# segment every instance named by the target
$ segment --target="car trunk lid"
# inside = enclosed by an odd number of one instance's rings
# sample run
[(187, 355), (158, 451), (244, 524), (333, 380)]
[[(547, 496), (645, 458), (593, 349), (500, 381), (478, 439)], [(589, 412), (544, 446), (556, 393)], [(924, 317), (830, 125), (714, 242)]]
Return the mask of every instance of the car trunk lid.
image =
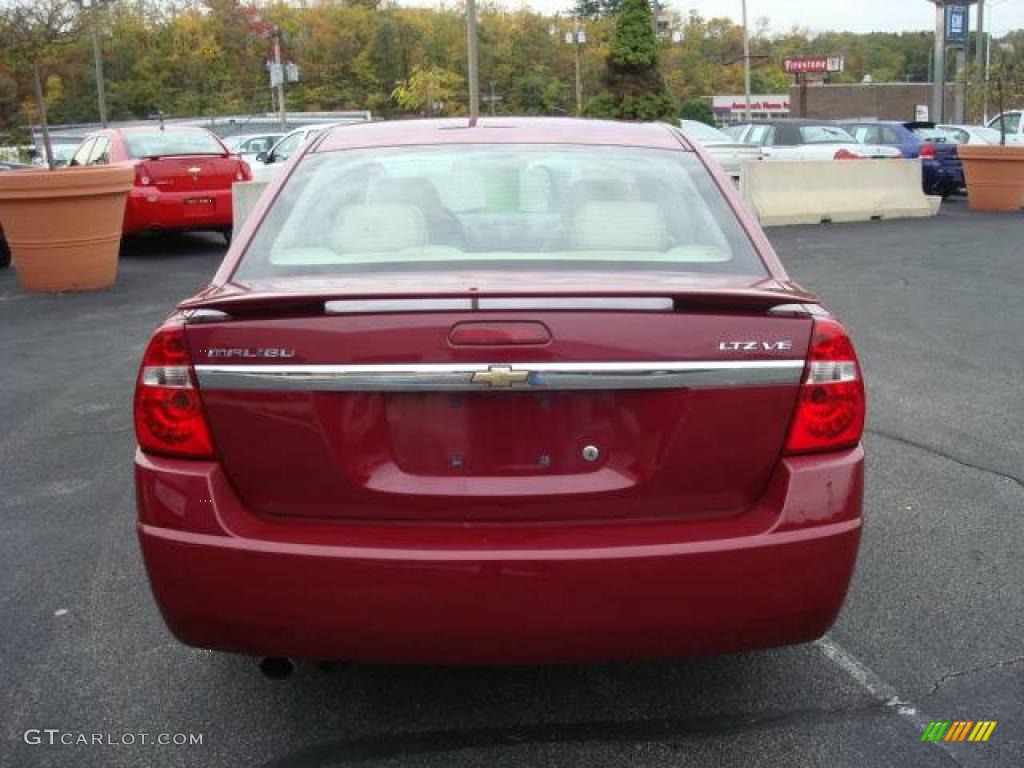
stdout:
[(230, 481), (252, 511), (269, 516), (346, 520), (390, 520), (468, 523), (648, 517), (717, 518), (749, 511), (762, 491), (780, 455), (797, 395), (812, 323), (810, 316), (790, 303), (803, 295), (797, 291), (752, 289), (657, 296), (534, 295), (513, 297), (424, 295), (420, 295), (362, 296), (289, 291), (256, 295), (237, 288), (216, 289), (189, 303), (195, 312), (186, 329), (214, 441)]
[(229, 189), (234, 181), (239, 168), (239, 159), (233, 156), (196, 155), (192, 156), (170, 156), (146, 159), (144, 163), (147, 175), (155, 186), (167, 191), (180, 192), (196, 192)]

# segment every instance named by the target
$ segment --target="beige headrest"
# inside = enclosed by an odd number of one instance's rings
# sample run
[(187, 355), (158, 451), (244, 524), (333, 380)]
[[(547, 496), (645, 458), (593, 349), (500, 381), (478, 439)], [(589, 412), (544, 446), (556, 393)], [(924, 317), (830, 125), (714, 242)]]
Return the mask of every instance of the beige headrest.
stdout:
[(623, 251), (664, 251), (667, 246), (667, 228), (661, 208), (655, 203), (611, 201), (594, 201), (582, 203), (572, 221), (572, 235), (574, 248), (581, 250)]
[(340, 253), (370, 253), (393, 252), (411, 248), (420, 248), (427, 244), (428, 236), (425, 218), (420, 209), (414, 205), (378, 203), (350, 205), (342, 208), (337, 216), (331, 238), (331, 248)]

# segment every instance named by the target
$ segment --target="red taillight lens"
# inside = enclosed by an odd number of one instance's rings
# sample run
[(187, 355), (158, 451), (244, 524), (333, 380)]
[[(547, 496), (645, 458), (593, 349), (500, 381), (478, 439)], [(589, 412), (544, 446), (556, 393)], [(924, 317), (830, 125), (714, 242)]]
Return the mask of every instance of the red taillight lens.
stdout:
[(919, 154), (919, 159), (936, 159), (936, 151), (933, 144), (927, 142), (922, 145)]
[(844, 148), (840, 148), (835, 152), (834, 157), (835, 160), (839, 160), (862, 159), (861, 156)]
[(135, 166), (135, 176), (134, 183), (138, 186), (149, 186), (151, 182), (151, 177), (148, 169), (144, 163), (140, 163)]
[(862, 436), (866, 413), (866, 399), (858, 361), (852, 344), (841, 324), (832, 319), (820, 318), (815, 321), (812, 341), (803, 381), (786, 446), (786, 454), (796, 454), (836, 450), (855, 446)]
[(251, 169), (245, 161), (239, 160), (235, 175), (235, 181), (252, 181), (252, 174)]
[(134, 421), (137, 440), (143, 451), (167, 455), (197, 458), (212, 458), (215, 452), (198, 393), (194, 385), (194, 377), (183, 326), (179, 325), (165, 325), (154, 333), (145, 351), (137, 383), (134, 402)]

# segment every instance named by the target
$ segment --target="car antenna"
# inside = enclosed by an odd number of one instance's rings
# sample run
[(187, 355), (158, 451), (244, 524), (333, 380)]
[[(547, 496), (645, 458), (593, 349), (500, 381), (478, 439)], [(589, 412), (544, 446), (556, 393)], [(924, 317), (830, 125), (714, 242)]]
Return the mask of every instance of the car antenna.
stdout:
[(150, 117), (156, 117), (159, 122), (159, 129), (164, 132), (165, 129), (165, 121), (164, 123), (165, 113), (161, 110), (154, 115)]

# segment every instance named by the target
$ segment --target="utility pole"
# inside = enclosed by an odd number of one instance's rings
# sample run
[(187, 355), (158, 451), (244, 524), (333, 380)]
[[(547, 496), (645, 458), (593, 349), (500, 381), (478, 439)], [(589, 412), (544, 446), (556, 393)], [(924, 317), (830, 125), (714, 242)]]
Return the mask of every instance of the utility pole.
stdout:
[(984, 23), (985, 15), (985, 0), (979, 0), (977, 12), (976, 55), (976, 76), (981, 83), (982, 95), (982, 109), (983, 121), (987, 122), (987, 107), (988, 73), (985, 66), (986, 60), (985, 53), (986, 43)]
[(279, 26), (275, 26), (272, 32), (273, 44), (275, 77), (277, 78), (277, 104), (279, 113), (280, 127), (282, 131), (287, 131), (287, 120), (284, 90), (285, 73), (281, 53), (281, 30)]
[(933, 0), (935, 3), (936, 15), (933, 59), (932, 100), (930, 119), (934, 124), (944, 122), (945, 102), (946, 58), (945, 23), (946, 10), (942, 0)]
[(750, 59), (750, 47), (747, 8), (747, 0), (742, 0), (743, 53), (744, 65), (744, 87), (745, 109), (745, 121), (749, 123), (751, 119), (751, 82)]
[(467, 49), (468, 57), (468, 63), (467, 70), (469, 82), (469, 109), (470, 127), (476, 126), (479, 116), (479, 90), (478, 67), (476, 0), (466, 0)]

